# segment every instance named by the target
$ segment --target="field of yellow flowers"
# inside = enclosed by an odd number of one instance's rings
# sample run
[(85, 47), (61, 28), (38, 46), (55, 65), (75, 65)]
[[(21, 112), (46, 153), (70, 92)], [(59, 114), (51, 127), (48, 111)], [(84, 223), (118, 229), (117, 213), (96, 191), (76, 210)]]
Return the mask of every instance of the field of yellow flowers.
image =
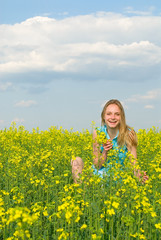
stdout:
[[(13, 124), (10, 128), (0, 131), (0, 240), (24, 240), (28, 239), (37, 240), (90, 240), (94, 239), (107, 240), (130, 240), (137, 239), (157, 240), (161, 239), (161, 132), (157, 129), (153, 128), (146, 130), (140, 130), (137, 132), (139, 144), (138, 147), (138, 158), (139, 168), (147, 172), (149, 180), (144, 184), (135, 177), (133, 173), (133, 167), (129, 162), (129, 158), (126, 159), (124, 168), (120, 168), (118, 161), (113, 161), (109, 171), (109, 175), (102, 179), (98, 176), (93, 174), (91, 166), (93, 157), (92, 152), (92, 134), (87, 130), (80, 132), (69, 131), (52, 127), (46, 131), (42, 131), (35, 129), (31, 132), (27, 131), (23, 126), (17, 127)], [(83, 159), (85, 164), (80, 183), (78, 184), (73, 183), (70, 161), (76, 156), (80, 156)], [(110, 158), (114, 154), (111, 149)]]

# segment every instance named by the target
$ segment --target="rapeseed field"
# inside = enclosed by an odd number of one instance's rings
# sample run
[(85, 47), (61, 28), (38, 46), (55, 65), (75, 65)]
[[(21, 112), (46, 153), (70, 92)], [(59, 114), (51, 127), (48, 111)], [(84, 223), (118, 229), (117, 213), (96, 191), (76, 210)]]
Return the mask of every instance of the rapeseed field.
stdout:
[[(92, 146), (92, 134), (86, 130), (80, 132), (72, 130), (68, 131), (61, 128), (52, 127), (45, 131), (41, 131), (37, 128), (30, 132), (26, 130), (23, 126), (17, 128), (13, 123), (10, 128), (0, 131), (0, 239), (11, 240), (25, 240), (29, 239), (36, 240), (91, 240), (95, 239), (104, 240), (132, 240), (136, 239), (157, 240), (161, 240), (161, 132), (154, 127), (146, 130), (140, 130), (137, 132), (138, 140), (138, 168), (146, 172), (149, 177), (145, 184), (133, 175), (134, 169), (127, 156), (124, 168), (115, 161), (115, 150), (111, 150), (110, 156), (113, 160), (110, 167), (109, 174), (103, 178), (93, 174), (91, 166), (93, 161)], [(84, 161), (84, 169), (78, 184), (73, 183), (70, 161), (77, 156), (81, 157)]]

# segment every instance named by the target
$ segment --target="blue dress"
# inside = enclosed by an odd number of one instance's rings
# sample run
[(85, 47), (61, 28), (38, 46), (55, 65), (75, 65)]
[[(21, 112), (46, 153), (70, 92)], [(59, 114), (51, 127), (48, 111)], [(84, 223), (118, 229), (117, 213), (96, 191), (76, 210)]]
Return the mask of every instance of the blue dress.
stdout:
[[(128, 150), (126, 146), (124, 145), (123, 147), (119, 148), (118, 145), (117, 140), (119, 132), (119, 130), (116, 136), (112, 141), (112, 145), (113, 145), (112, 149), (114, 150), (115, 156), (111, 157), (113, 156), (108, 157), (106, 162), (105, 165), (106, 166), (103, 166), (99, 169), (97, 169), (93, 164), (92, 166), (94, 174), (98, 175), (103, 178), (104, 175), (107, 175), (110, 168), (110, 164), (107, 163), (112, 163), (112, 162), (116, 163), (120, 163), (123, 167), (124, 163), (124, 161), (126, 157)], [(107, 132), (107, 128), (106, 125), (105, 125), (98, 128), (97, 129), (98, 132), (104, 132), (106, 136), (107, 139), (111, 139), (110, 138)], [(104, 148), (103, 149), (103, 145), (101, 145), (100, 151), (103, 152)]]

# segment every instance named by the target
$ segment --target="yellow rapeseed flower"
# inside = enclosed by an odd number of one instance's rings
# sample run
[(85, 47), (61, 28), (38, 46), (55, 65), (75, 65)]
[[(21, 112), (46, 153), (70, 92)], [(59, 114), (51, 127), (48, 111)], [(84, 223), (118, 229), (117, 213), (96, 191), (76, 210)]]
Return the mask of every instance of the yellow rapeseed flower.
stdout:
[(139, 240), (140, 239), (146, 240), (146, 237), (142, 234), (140, 234), (139, 236)]
[(161, 223), (157, 223), (156, 225), (155, 223), (155, 228), (157, 229), (161, 229)]
[(151, 215), (153, 218), (157, 216), (156, 212), (152, 211), (151, 214)]
[(92, 239), (97, 239), (97, 235), (96, 234), (92, 234)]
[(111, 216), (116, 214), (115, 213), (115, 212), (113, 208), (111, 209), (109, 209), (107, 210), (107, 214)]
[(118, 209), (119, 205), (119, 203), (114, 201), (112, 204), (113, 207), (117, 209)]
[(86, 229), (87, 227), (86, 223), (85, 225), (84, 223), (80, 228), (80, 230)]
[(60, 228), (55, 231), (59, 232), (63, 232), (63, 228)]
[(68, 221), (72, 216), (72, 215), (70, 211), (68, 211), (65, 213), (65, 217)]

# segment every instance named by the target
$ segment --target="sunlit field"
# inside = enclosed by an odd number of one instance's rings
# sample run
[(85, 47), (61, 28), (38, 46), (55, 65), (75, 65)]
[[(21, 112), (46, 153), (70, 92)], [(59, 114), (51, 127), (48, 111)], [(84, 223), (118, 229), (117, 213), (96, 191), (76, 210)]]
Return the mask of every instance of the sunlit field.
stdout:
[[(142, 170), (147, 172), (149, 179), (145, 184), (133, 175), (133, 166), (130, 162), (129, 157), (125, 160), (125, 166), (121, 167), (114, 156), (116, 150), (111, 150), (109, 158), (114, 159), (112, 160), (108, 176), (101, 178), (93, 174), (91, 166), (93, 157), (92, 152), (92, 133), (86, 130), (81, 132), (68, 131), (61, 128), (52, 127), (45, 132), (35, 128), (31, 133), (22, 126), (18, 128), (13, 124), (10, 128), (0, 131), (0, 239), (14, 240), (27, 239), (38, 240), (42, 239), (47, 240), (75, 240), (90, 240), (94, 239), (107, 240), (129, 240), (138, 239), (157, 240), (161, 239), (161, 132), (157, 129), (153, 128), (146, 130), (140, 130), (137, 132), (138, 138), (138, 167)], [(72, 177), (70, 161), (77, 156), (80, 156), (84, 161), (84, 170), (78, 184), (74, 184)]]

